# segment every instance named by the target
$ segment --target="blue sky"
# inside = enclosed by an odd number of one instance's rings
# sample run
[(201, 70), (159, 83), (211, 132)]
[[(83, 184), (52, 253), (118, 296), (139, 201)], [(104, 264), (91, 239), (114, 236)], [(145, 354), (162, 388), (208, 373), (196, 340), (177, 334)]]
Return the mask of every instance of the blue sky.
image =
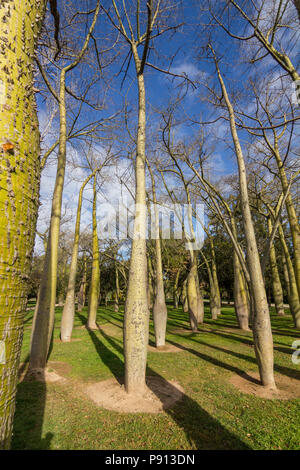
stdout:
[[(186, 73), (190, 79), (197, 82), (194, 90), (190, 85), (175, 114), (179, 123), (176, 127), (176, 138), (189, 142), (199, 130), (199, 125), (189, 123), (185, 116), (191, 116), (197, 121), (214, 119), (218, 114), (208, 101), (206, 84), (219, 91), (215, 73), (215, 67), (205, 48), (208, 41), (212, 43), (220, 60), (220, 67), (230, 94), (234, 93), (237, 109), (252, 112), (254, 100), (248, 85), (251, 75), (259, 87), (266, 77), (276, 77), (284, 73), (271, 57), (267, 57), (253, 65), (248, 62), (257, 45), (252, 41), (243, 42), (230, 38), (221, 28), (207, 25), (213, 20), (205, 10), (208, 2), (183, 0), (177, 17), (175, 9), (168, 20), (168, 25), (177, 25), (183, 23), (176, 32), (168, 32), (156, 39), (147, 60), (156, 66), (180, 74)], [(128, 46), (122, 39), (113, 53), (118, 55), (116, 61), (103, 71), (104, 78), (93, 86), (87, 96), (90, 101), (101, 103), (105, 97), (105, 109), (99, 112), (84, 105), (77, 123), (78, 128), (96, 120), (109, 116), (121, 109), (126, 96), (130, 113), (129, 126), (134, 135), (137, 121), (137, 91), (133, 59), (128, 66)], [(152, 133), (160, 127), (160, 114), (178, 94), (183, 80), (176, 78), (170, 78), (164, 74), (147, 67), (145, 73), (148, 125)], [(236, 171), (235, 159), (230, 144), (229, 126), (227, 121), (220, 120), (215, 124), (205, 127), (207, 146), (213, 146), (213, 154), (211, 158), (212, 178), (218, 179)], [(86, 169), (72, 170), (71, 160), (84, 161), (82, 143), (74, 140), (73, 147), (68, 145), (68, 164), (64, 197), (64, 204), (70, 207), (71, 218), (70, 227), (74, 222), (74, 214), (80, 182), (86, 174)], [(97, 72), (95, 51), (91, 40), (89, 52), (84, 63), (68, 75), (67, 84), (73, 91), (80, 92)], [(46, 222), (49, 213), (55, 173), (55, 152), (49, 161), (42, 178), (41, 191), (42, 210), (39, 223), (41, 228)], [(299, 31), (283, 29), (279, 36), (278, 47), (284, 46), (295, 65), (299, 66)], [(94, 33), (99, 49), (110, 46), (116, 34), (102, 11)], [(117, 133), (122, 143), (113, 142), (122, 157), (119, 164), (126, 170), (128, 163), (125, 159), (129, 144), (124, 122), (120, 119)], [(61, 29), (61, 42), (69, 40), (72, 32), (72, 40), (79, 48), (86, 33), (86, 26), (83, 22), (73, 31), (69, 28)], [(47, 106), (42, 96), (38, 94), (38, 107), (42, 133), (49, 121), (52, 107), (49, 99)], [(58, 128), (57, 114), (43, 139), (44, 150), (56, 139)], [(248, 35), (251, 28), (238, 16), (234, 16), (231, 26), (235, 34)], [(265, 4), (265, 13), (262, 17), (261, 28), (266, 29), (274, 11), (275, 0), (267, 0)], [(119, 194), (120, 189), (113, 175), (108, 175), (105, 192), (111, 196)], [(86, 11), (96, 6), (96, 0), (73, 1), (74, 10)], [(51, 76), (53, 86), (57, 87), (57, 71), (44, 59), (45, 67)], [(87, 199), (84, 210), (83, 224), (87, 225), (90, 217), (89, 190), (87, 190)], [(64, 23), (63, 2), (58, 1), (62, 26)], [(217, 7), (217, 11), (222, 11), (226, 1), (212, 2)], [(244, 132), (240, 132), (241, 141), (246, 144), (250, 136)], [(74, 113), (79, 105), (75, 100), (68, 99)], [(103, 144), (97, 143), (96, 150), (101, 153), (106, 144), (104, 140)], [(292, 2), (287, 12), (287, 16), (293, 14), (293, 6)], [(48, 15), (47, 21), (52, 25), (52, 18)], [(72, 120), (72, 113), (69, 113), (69, 126)], [(116, 1), (121, 10), (122, 2)], [(141, 27), (143, 32), (144, 24), (141, 20)], [(109, 6), (111, 2), (107, 0), (105, 4)], [(127, 66), (127, 76), (123, 77)], [(72, 181), (76, 172), (76, 182)], [(73, 12), (67, 11), (69, 17)]]

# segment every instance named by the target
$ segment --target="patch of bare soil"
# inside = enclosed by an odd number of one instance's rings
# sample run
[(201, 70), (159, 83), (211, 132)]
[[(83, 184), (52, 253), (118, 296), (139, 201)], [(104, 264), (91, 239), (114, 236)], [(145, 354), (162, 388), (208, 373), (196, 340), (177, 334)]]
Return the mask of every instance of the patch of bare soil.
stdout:
[(173, 345), (167, 344), (166, 345), (161, 347), (157, 347), (150, 345), (148, 345), (148, 351), (151, 352), (167, 353), (172, 352), (181, 352), (185, 350), (183, 349)]
[[(82, 341), (82, 338), (71, 338), (71, 340), (65, 343), (75, 342), (79, 342)], [(62, 343), (61, 339), (60, 338), (56, 338), (55, 340), (54, 338), (54, 343)]]
[(71, 365), (61, 362), (48, 361), (48, 365), (45, 369), (39, 368), (33, 370), (29, 372), (28, 369), (28, 363), (24, 363), (20, 365), (19, 372), (19, 381), (27, 381), (34, 380), (44, 382), (52, 383), (57, 382), (64, 383), (68, 380), (60, 374), (68, 374), (71, 369)]
[(184, 394), (183, 388), (176, 381), (167, 381), (160, 377), (148, 377), (146, 378), (147, 388), (144, 394), (140, 396), (133, 394), (127, 394), (121, 379), (119, 383), (115, 378), (93, 384), (86, 387), (84, 392), (99, 406), (114, 411), (128, 413), (142, 412), (145, 413), (159, 413), (170, 407), (183, 398)]
[(110, 324), (106, 324), (104, 325), (99, 325), (99, 331), (102, 332), (107, 335), (112, 336), (122, 336), (123, 334), (123, 328), (115, 325)]
[(275, 381), (277, 386), (277, 391), (267, 389), (261, 385), (258, 373), (251, 372), (243, 375), (243, 376), (235, 374), (230, 377), (229, 382), (237, 388), (243, 393), (250, 394), (261, 398), (268, 399), (276, 399), (285, 400), (294, 399), (300, 396), (300, 381), (294, 378), (293, 378), (278, 374), (277, 373), (275, 377)]

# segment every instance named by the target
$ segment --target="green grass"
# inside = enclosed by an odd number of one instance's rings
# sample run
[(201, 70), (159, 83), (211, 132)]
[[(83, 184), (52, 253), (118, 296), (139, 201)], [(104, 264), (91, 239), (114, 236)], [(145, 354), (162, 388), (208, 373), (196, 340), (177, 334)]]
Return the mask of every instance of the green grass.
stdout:
[[(161, 414), (131, 413), (116, 413), (97, 407), (78, 390), (86, 382), (94, 382), (123, 375), (122, 326), (122, 312), (116, 313), (110, 307), (98, 309), (98, 324), (111, 325), (109, 333), (93, 332), (80, 328), (85, 322), (87, 313), (76, 314), (74, 337), (82, 340), (66, 344), (58, 343), (61, 309), (57, 307), (53, 347), (49, 361), (60, 361), (69, 365), (63, 373), (70, 380), (64, 384), (46, 384), (34, 381), (20, 382), (18, 389), (12, 448), (17, 449), (182, 449), (300, 449), (300, 399), (285, 401), (263, 399), (241, 393), (229, 383), (228, 379), (234, 373), (257, 370), (251, 333), (237, 330), (233, 307), (224, 307), (218, 321), (212, 321), (209, 316), (209, 309), (205, 308), (205, 322), (196, 335), (188, 330), (187, 315), (180, 309), (169, 308), (167, 341), (184, 349), (178, 353), (165, 353), (149, 352), (147, 375), (158, 375), (166, 379), (178, 381), (185, 390), (184, 399), (175, 406)], [(275, 354), (275, 371), (283, 375), (300, 379), (299, 367), (291, 362), (291, 344), (300, 334), (294, 330), (290, 316), (279, 318), (272, 312)], [(28, 361), (32, 311), (29, 311), (26, 320), (21, 361)], [(153, 325), (151, 321), (150, 328), (150, 344), (154, 342)]]

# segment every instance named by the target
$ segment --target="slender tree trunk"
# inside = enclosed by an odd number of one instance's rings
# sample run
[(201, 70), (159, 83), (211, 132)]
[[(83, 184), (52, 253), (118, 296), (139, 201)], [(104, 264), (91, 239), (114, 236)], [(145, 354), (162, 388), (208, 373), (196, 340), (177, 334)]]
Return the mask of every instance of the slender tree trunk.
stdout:
[(66, 159), (66, 117), (65, 94), (65, 73), (63, 69), (60, 78), (60, 101), (59, 105), (60, 115), (60, 137), (58, 158), (55, 185), (52, 202), (52, 209), (50, 222), (49, 235), (43, 273), (41, 281), (39, 303), (32, 336), (29, 367), (32, 369), (44, 368), (46, 364), (53, 331), (55, 310), (57, 277), (58, 247), (60, 227), (62, 196), (64, 183)]
[[(278, 270), (276, 257), (276, 253), (274, 243), (272, 243), (269, 253), (271, 271), (272, 283), (272, 287), (274, 300), (276, 311), (278, 316), (284, 316), (283, 292)], [(269, 236), (272, 232), (272, 223), (269, 217), (268, 220), (268, 224)]]
[(178, 309), (178, 302), (179, 298), (178, 291), (178, 286), (179, 278), (181, 270), (179, 268), (176, 273), (175, 280), (173, 288), (173, 307), (176, 309)]
[(78, 310), (80, 313), (85, 305), (86, 299), (86, 294), (87, 274), (87, 261), (86, 254), (84, 254), (83, 265), (83, 274), (78, 295)]
[(192, 331), (198, 331), (198, 323), (202, 323), (203, 321), (201, 309), (201, 304), (199, 296), (199, 282), (197, 270), (197, 260), (196, 253), (192, 253), (191, 267), (189, 273), (187, 277), (187, 291), (188, 309), (190, 324)]
[(187, 313), (188, 311), (188, 304), (187, 287), (187, 279), (185, 279), (183, 283), (182, 293), (182, 297), (183, 309), (184, 313)]
[(119, 311), (119, 275), (118, 271), (117, 262), (115, 264), (115, 298), (114, 311), (117, 312)]
[(5, 363), (0, 365), (0, 449), (9, 449), (15, 405), (16, 388), (18, 381), (18, 371), (23, 332), (23, 323), (26, 310), (31, 262), (39, 203), (40, 160), (39, 162), (40, 146), (35, 96), (33, 90), (33, 65), (36, 42), (44, 15), (46, 2), (34, 0), (0, 2), (0, 16), (2, 48), (0, 58), (0, 133), (1, 137), (0, 154), (1, 163), (0, 182), (0, 244), (1, 248), (0, 265), (0, 337), (5, 349)]
[(210, 248), (212, 260), (211, 258), (211, 272), (213, 283), (213, 288), (214, 306), (215, 312), (217, 316), (221, 314), (221, 299), (219, 285), (217, 273), (216, 259), (214, 245), (212, 237), (209, 237)]
[(77, 66), (86, 51), (90, 37), (95, 26), (100, 7), (99, 1), (95, 9), (93, 21), (85, 40), (83, 47), (75, 60), (61, 70), (60, 74), (59, 95), (58, 99), (59, 103), (60, 128), (59, 135), (59, 147), (56, 178), (52, 202), (52, 207), (48, 240), (47, 243), (47, 249), (41, 284), (39, 304), (32, 336), (29, 366), (31, 370), (45, 367), (47, 360), (53, 333), (54, 322), (57, 279), (58, 247), (60, 227), (62, 196), (64, 184), (66, 160), (66, 148), (67, 134), (66, 111), (65, 95), (66, 73)]
[(276, 390), (273, 367), (274, 363), (273, 358), (273, 341), (269, 311), (264, 282), (256, 240), (249, 202), (247, 179), (245, 163), (236, 128), (234, 111), (228, 96), (227, 91), (218, 66), (216, 61), (218, 77), (229, 114), (231, 132), (235, 150), (238, 165), (241, 206), (247, 250), (247, 258), (249, 269), (251, 290), (251, 294), (253, 301), (253, 320), (252, 324), (255, 352), (258, 364), (261, 381), (263, 386)]
[(278, 229), (278, 233), (284, 255), (285, 257), (289, 280), (289, 302), (291, 314), (293, 318), (294, 322), (295, 328), (300, 329), (300, 304), (298, 292), (294, 270), (293, 264), (291, 260), (288, 248), (286, 243), (285, 238), (284, 232), (281, 224), (279, 224)]
[[(300, 229), (298, 219), (295, 208), (293, 202), (291, 193), (289, 192), (287, 196), (285, 204), (286, 206), (289, 223), (292, 239), (294, 254), (294, 270), (295, 276), (298, 292), (300, 298)], [(283, 162), (282, 162), (278, 146), (278, 140), (274, 130), (275, 140), (274, 153), (276, 161), (278, 167), (279, 175), (282, 187), (284, 193), (286, 193), (288, 186), (288, 182)]]
[(62, 315), (61, 326), (61, 334), (60, 334), (62, 342), (70, 342), (73, 328), (75, 311), (75, 288), (77, 268), (78, 253), (80, 232), (80, 224), (82, 203), (83, 191), (86, 185), (94, 175), (96, 173), (94, 172), (88, 176), (82, 185), (80, 189), (78, 201), (76, 221), (75, 225), (74, 242), (71, 262), (68, 285), (66, 298)]
[(218, 299), (217, 292), (216, 292), (214, 280), (210, 266), (208, 261), (202, 250), (201, 249), (201, 254), (204, 260), (207, 270), (209, 278), (210, 294), (210, 309), (211, 315), (213, 320), (217, 320), (219, 312), (218, 305)]
[(153, 308), (153, 318), (155, 335), (156, 347), (162, 349), (165, 345), (165, 341), (167, 321), (167, 309), (165, 299), (162, 262), (161, 249), (161, 244), (159, 230), (159, 214), (157, 206), (156, 192), (155, 185), (155, 181), (151, 166), (148, 163), (148, 168), (150, 173), (152, 184), (152, 188), (154, 207), (154, 217), (155, 239), (155, 258), (156, 262), (155, 277), (155, 298)]
[(234, 275), (234, 298), (235, 310), (238, 323), (240, 329), (244, 330), (249, 331), (249, 309), (247, 291), (246, 283), (244, 277), (241, 265), (238, 257), (234, 249), (233, 257)]
[(96, 181), (96, 175), (94, 176), (93, 193), (93, 249), (92, 272), (90, 290), (89, 296), (88, 311), (88, 316), (87, 327), (90, 329), (97, 329), (96, 319), (97, 315), (98, 302), (99, 298), (100, 278), (99, 251), (98, 235), (97, 230), (96, 207), (97, 200)]
[(145, 174), (145, 151), (146, 129), (146, 104), (144, 78), (143, 73), (140, 73), (141, 61), (140, 61), (135, 43), (132, 43), (132, 51), (136, 66), (138, 85), (138, 123), (136, 157), (135, 171), (136, 181), (136, 189), (135, 196), (136, 210), (134, 224), (133, 235), (128, 284), (127, 296), (125, 306), (124, 329), (125, 378), (125, 388), (127, 393), (142, 394), (145, 390), (146, 385), (145, 381), (149, 327), (149, 312), (147, 294), (147, 267), (146, 244), (146, 197)]

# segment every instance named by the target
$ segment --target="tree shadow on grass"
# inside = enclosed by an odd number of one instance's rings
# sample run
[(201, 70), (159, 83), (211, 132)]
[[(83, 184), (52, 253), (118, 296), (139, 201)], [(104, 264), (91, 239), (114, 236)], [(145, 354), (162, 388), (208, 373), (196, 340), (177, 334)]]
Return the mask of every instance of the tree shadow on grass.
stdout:
[[(51, 442), (54, 436), (50, 431), (42, 438), (45, 407), (47, 392), (46, 383), (43, 376), (41, 376), (41, 382), (25, 376), (25, 379), (18, 383), (16, 398), (16, 408), (14, 418), (11, 448), (17, 450), (37, 450), (41, 449), (46, 450), (51, 448)], [(20, 375), (25, 371), (27, 358), (24, 364), (20, 370)]]
[[(228, 430), (201, 407), (195, 400), (184, 394), (183, 399), (174, 406), (164, 410), (169, 416), (184, 432), (191, 448), (198, 449), (212, 449), (231, 450), (235, 449), (244, 450), (249, 449), (249, 446)], [(97, 334), (93, 331), (89, 330), (90, 336), (101, 359), (110, 369), (117, 380), (122, 383), (120, 376), (124, 375), (124, 363), (120, 360), (119, 355), (123, 355), (123, 349), (116, 340), (107, 335), (104, 331), (100, 329), (101, 334), (105, 340), (113, 348), (114, 352), (106, 347)], [(165, 397), (164, 393), (159, 391), (152, 381), (148, 380), (148, 386), (163, 404)], [(160, 379), (161, 383), (167, 385), (167, 381), (155, 371), (147, 366), (147, 377), (154, 376)], [(178, 390), (168, 382), (168, 388), (171, 394)]]
[[(245, 377), (245, 372), (233, 366), (224, 363), (219, 360), (203, 354), (198, 351), (191, 348), (188, 348), (180, 344), (170, 340), (167, 341), (172, 344), (182, 349), (186, 350), (195, 355), (199, 357), (206, 356), (202, 358), (214, 364), (219, 365), (216, 363), (222, 364), (221, 368), (223, 367)], [(189, 340), (201, 345), (211, 348), (215, 350), (253, 364), (257, 364), (256, 358), (246, 355), (214, 345), (208, 343), (202, 342), (204, 341), (199, 342), (195, 339), (190, 337)], [(287, 367), (276, 364), (274, 364), (274, 370), (281, 374), (295, 379), (300, 380), (300, 376), (298, 371)], [(249, 376), (248, 376), (249, 380), (254, 380)]]

